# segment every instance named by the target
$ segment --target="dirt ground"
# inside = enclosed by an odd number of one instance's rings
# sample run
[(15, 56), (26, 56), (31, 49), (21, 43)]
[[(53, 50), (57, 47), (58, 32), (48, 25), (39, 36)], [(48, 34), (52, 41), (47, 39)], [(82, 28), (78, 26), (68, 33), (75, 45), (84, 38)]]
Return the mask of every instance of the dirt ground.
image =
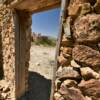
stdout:
[(54, 68), (52, 68), (54, 64), (55, 56), (55, 47), (49, 47), (39, 46), (33, 45), (31, 48), (30, 53), (31, 51), (30, 65), (29, 70), (32, 71), (39, 73), (43, 76), (48, 79), (51, 79), (52, 77), (52, 69)]
[(53, 68), (55, 65), (54, 60), (55, 62), (55, 47), (48, 47), (40, 46), (32, 45), (30, 52), (31, 51), (30, 65), (29, 70), (29, 91), (26, 95), (26, 98), (22, 99), (23, 100), (49, 100), (50, 96), (51, 88), (51, 82), (53, 75)]

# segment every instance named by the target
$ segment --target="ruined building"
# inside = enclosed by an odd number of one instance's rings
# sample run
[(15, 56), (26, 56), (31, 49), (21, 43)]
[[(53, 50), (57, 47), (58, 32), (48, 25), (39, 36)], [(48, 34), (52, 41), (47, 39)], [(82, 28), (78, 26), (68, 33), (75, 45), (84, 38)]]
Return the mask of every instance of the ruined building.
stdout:
[(100, 0), (0, 0), (0, 100), (16, 100), (18, 99), (27, 92), (28, 88), (28, 69), (30, 56), (31, 36), (31, 25), (32, 19), (31, 17), (32, 13), (40, 12), (46, 10), (54, 8), (61, 7), (60, 30), (58, 38), (56, 58), (56, 65), (54, 69), (54, 77), (52, 87), (51, 100), (100, 100)]

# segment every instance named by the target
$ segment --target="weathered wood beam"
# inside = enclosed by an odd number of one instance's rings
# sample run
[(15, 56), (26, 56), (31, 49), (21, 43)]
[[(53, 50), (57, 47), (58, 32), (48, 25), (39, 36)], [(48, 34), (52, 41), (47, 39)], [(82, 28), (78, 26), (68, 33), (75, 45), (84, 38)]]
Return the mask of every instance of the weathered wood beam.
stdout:
[[(69, 0), (62, 0), (61, 5), (60, 19), (60, 24), (58, 37), (57, 42), (57, 47), (56, 51), (57, 49), (56, 54), (56, 62), (57, 60), (57, 58), (59, 55), (60, 51), (60, 47), (63, 33), (64, 33), (64, 26), (63, 25), (65, 20), (67, 16), (67, 8)], [(57, 62), (57, 66), (58, 66), (58, 62)]]
[(53, 76), (52, 87), (51, 96), (50, 100), (53, 100), (54, 88), (55, 88), (54, 84), (56, 83), (54, 83), (56, 79), (56, 74), (57, 68), (59, 65), (57, 58), (59, 56), (60, 52), (61, 43), (63, 32), (64, 34), (64, 29), (63, 25), (65, 18), (66, 20), (67, 13), (67, 9), (69, 1), (70, 0), (61, 0), (61, 6), (60, 17), (60, 21), (59, 32), (57, 41), (56, 50), (55, 61), (56, 59), (56, 64), (53, 70)]
[(13, 3), (12, 4), (11, 6), (19, 10), (25, 10), (29, 12), (35, 13), (40, 12), (51, 9), (60, 7), (61, 0), (21, 0), (21, 1)]
[(42, 7), (40, 9), (32, 10), (28, 10), (33, 13), (37, 13), (49, 10), (57, 8), (60, 8), (59, 2), (58, 4), (56, 4), (48, 6)]

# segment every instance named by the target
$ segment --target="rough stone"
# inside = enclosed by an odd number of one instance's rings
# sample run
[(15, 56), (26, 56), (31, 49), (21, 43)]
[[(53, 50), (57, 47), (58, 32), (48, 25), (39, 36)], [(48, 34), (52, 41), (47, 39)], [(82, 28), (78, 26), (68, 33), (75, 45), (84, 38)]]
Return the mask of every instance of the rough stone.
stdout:
[(94, 78), (99, 79), (100, 78), (100, 74), (99, 74), (90, 68), (88, 67), (82, 67), (84, 68), (80, 68), (81, 72), (81, 74), (85, 79)]
[(71, 55), (63, 53), (62, 53), (65, 58), (70, 60), (69, 61), (70, 63)]
[(67, 18), (63, 25), (64, 27), (64, 32), (67, 38), (71, 39), (71, 34), (72, 36), (71, 31), (71, 24), (72, 18), (71, 17), (67, 17)]
[(84, 15), (89, 13), (92, 12), (92, 8), (90, 4), (91, 3), (85, 3), (80, 5), (81, 7), (80, 15)]
[(10, 83), (4, 80), (1, 80), (0, 83), (0, 100), (9, 100), (10, 97), (11, 99), (11, 93), (12, 95), (11, 90), (12, 87)]
[(76, 68), (80, 68), (81, 66), (78, 64), (77, 63), (75, 60), (71, 60), (71, 66)]
[(72, 40), (66, 37), (65, 33), (62, 38), (61, 45), (67, 47), (65, 46), (70, 47), (72, 46)]
[(58, 79), (56, 79), (55, 82), (55, 91), (58, 91), (59, 87), (60, 89), (61, 81)]
[(1, 93), (1, 97), (6, 100), (7, 98), (7, 94), (3, 93)]
[(65, 79), (69, 78), (73, 79), (73, 78), (77, 79), (81, 77), (80, 76), (78, 72), (76, 71), (71, 67), (63, 67), (62, 72), (58, 73), (60, 72), (57, 72), (56, 75), (59, 79), (67, 78)]
[(71, 59), (71, 55), (61, 52), (61, 53), (63, 56), (64, 57), (67, 59), (68, 59), (69, 63)]
[(85, 100), (92, 100), (92, 98), (91, 98), (87, 96), (86, 95)]
[(68, 47), (63, 47), (62, 51), (64, 54), (68, 54), (71, 55), (72, 53), (72, 48)]
[(58, 61), (60, 64), (60, 65), (64, 66), (68, 66), (70, 63), (70, 59), (69, 58), (65, 58), (62, 53), (61, 53), (59, 57), (58, 56)]
[(61, 85), (62, 88), (63, 84), (65, 86), (69, 88), (69, 87), (73, 87), (77, 86), (77, 82), (74, 80), (72, 80), (68, 79), (64, 81)]
[[(100, 81), (98, 80), (90, 79), (92, 80), (86, 81), (81, 81), (80, 85), (79, 83), (79, 88), (80, 88), (84, 95), (86, 95), (90, 97), (94, 100), (100, 100)], [(94, 98), (96, 99), (93, 99)]]
[(63, 68), (61, 65), (57, 70), (57, 72), (61, 73)]
[(98, 43), (98, 48), (100, 52), (100, 43)]
[(54, 93), (54, 100), (64, 100), (64, 99), (60, 93), (59, 92), (55, 92), (57, 93)]
[(98, 14), (100, 14), (100, 0), (97, 0), (97, 1), (94, 6), (95, 12)]
[(88, 15), (85, 16), (81, 17), (80, 17), (76, 20), (74, 24), (73, 33), (74, 33), (73, 36), (77, 42), (82, 43), (86, 43), (89, 44), (87, 42), (91, 43), (90, 42), (94, 43), (100, 40), (100, 15), (92, 14)]
[(72, 87), (73, 88), (68, 88), (64, 86), (63, 85), (59, 91), (63, 96), (65, 99), (66, 100), (85, 100), (85, 97), (84, 97), (79, 89)]
[(89, 46), (80, 45), (76, 45), (73, 49), (73, 54), (72, 52), (73, 59), (74, 59), (79, 62), (89, 65), (95, 67), (96, 66), (100, 66), (100, 52), (92, 49), (93, 48), (87, 47)]
[[(80, 4), (86, 3), (88, 1), (86, 0), (70, 0), (69, 7), (68, 8), (68, 12), (69, 16), (75, 16), (79, 15), (79, 13), (81, 9)], [(77, 6), (76, 7), (76, 5), (77, 5)]]

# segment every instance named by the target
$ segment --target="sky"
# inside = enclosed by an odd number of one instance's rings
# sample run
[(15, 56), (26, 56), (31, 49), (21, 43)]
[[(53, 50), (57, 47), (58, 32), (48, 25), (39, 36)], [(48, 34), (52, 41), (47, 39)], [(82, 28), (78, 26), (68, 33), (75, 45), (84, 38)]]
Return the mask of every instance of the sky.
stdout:
[(50, 36), (57, 37), (57, 36), (59, 32), (59, 22), (60, 12), (60, 8), (56, 8), (58, 9), (55, 9), (43, 12), (34, 14), (32, 16), (32, 32), (35, 32), (40, 33), (44, 35)]

